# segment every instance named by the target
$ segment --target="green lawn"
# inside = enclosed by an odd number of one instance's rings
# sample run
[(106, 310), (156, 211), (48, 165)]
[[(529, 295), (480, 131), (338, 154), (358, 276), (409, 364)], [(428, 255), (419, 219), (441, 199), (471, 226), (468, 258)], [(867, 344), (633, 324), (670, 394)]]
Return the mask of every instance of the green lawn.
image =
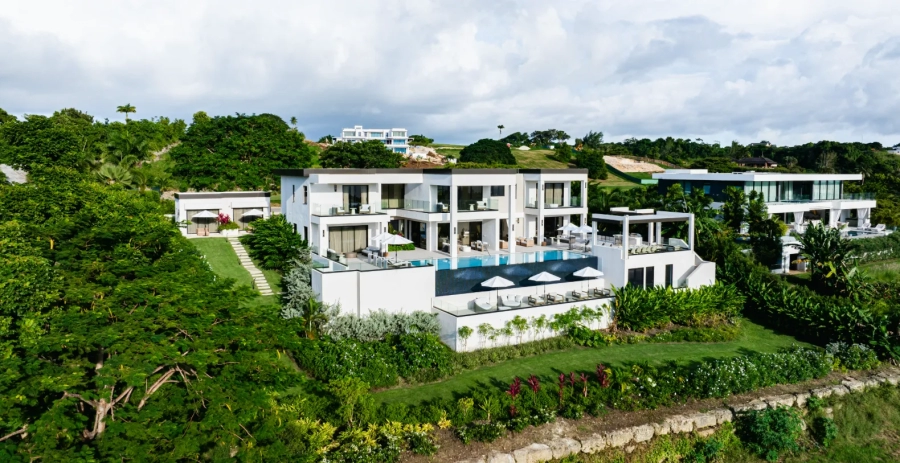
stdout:
[(281, 203), (281, 194), (279, 193), (273, 193), (270, 198), (270, 203), (273, 205), (280, 205)]
[(567, 164), (553, 159), (554, 151), (550, 150), (533, 149), (524, 151), (513, 148), (512, 152), (516, 158), (517, 162), (521, 167), (526, 168), (559, 169), (565, 169), (571, 167)]
[(643, 186), (619, 176), (609, 171), (607, 179), (603, 180), (593, 180), (590, 182), (598, 184), (603, 187), (610, 188), (637, 188)]
[(515, 376), (523, 377), (533, 374), (550, 381), (561, 373), (573, 371), (593, 371), (598, 363), (610, 365), (620, 365), (626, 362), (647, 362), (661, 364), (670, 361), (687, 362), (710, 358), (730, 357), (753, 351), (762, 352), (773, 352), (792, 345), (810, 346), (789, 336), (777, 334), (763, 327), (744, 320), (742, 333), (736, 341), (720, 343), (679, 343), (663, 344), (649, 343), (598, 348), (574, 348), (564, 351), (508, 361), (500, 364), (464, 372), (452, 378), (438, 383), (392, 389), (375, 394), (376, 399), (385, 402), (404, 402), (413, 404), (439, 397), (451, 398), (454, 393), (460, 394), (478, 385), (506, 384)]
[(900, 279), (900, 259), (891, 259), (882, 261), (866, 263), (859, 267), (867, 276), (873, 280), (884, 282), (892, 282)]
[(189, 241), (204, 255), (212, 270), (221, 277), (234, 279), (237, 285), (251, 286), (252, 282), (250, 274), (242, 267), (236, 254), (226, 238), (197, 238)]
[[(252, 286), (252, 276), (241, 266), (236, 254), (226, 238), (198, 238), (189, 241), (205, 256), (211, 268), (219, 277), (235, 279), (237, 286)], [(262, 269), (256, 261), (253, 263), (260, 269), (273, 291), (277, 293), (281, 291), (281, 275), (278, 271)], [(249, 303), (255, 305), (266, 305), (273, 304), (278, 305), (278, 294), (270, 296), (259, 296)]]

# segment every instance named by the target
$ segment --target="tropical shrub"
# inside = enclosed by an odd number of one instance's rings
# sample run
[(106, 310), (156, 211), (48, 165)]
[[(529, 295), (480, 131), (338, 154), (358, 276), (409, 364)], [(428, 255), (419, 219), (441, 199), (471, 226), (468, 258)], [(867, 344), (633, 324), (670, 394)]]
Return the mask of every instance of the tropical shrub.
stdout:
[(332, 318), (324, 328), (324, 333), (337, 340), (346, 339), (353, 339), (366, 342), (381, 340), (392, 335), (398, 336), (407, 334), (422, 333), (438, 336), (440, 332), (440, 327), (435, 314), (419, 311), (408, 313), (389, 313), (383, 310), (372, 312), (368, 317), (359, 317), (355, 315), (343, 315)]
[(718, 326), (710, 327), (685, 327), (650, 335), (634, 334), (624, 334), (620, 332), (610, 332), (591, 330), (581, 326), (574, 326), (568, 330), (567, 335), (576, 344), (589, 347), (599, 347), (623, 344), (635, 344), (643, 342), (659, 343), (682, 342), (725, 342), (735, 340), (740, 334), (740, 325), (724, 323)]
[(856, 242), (842, 237), (840, 230), (831, 228), (822, 224), (808, 227), (804, 234), (799, 236), (801, 255), (810, 262), (810, 278), (814, 289), (825, 294), (834, 295), (846, 294), (852, 290), (857, 278), (855, 265), (851, 256), (858, 252)]
[(615, 326), (622, 328), (637, 331), (644, 331), (657, 328), (663, 328), (671, 324), (690, 326), (710, 325), (733, 318), (739, 314), (743, 306), (744, 298), (733, 286), (720, 284), (694, 289), (675, 289), (668, 287), (638, 288), (629, 285), (621, 288), (614, 288), (616, 296), (614, 303)]
[(479, 368), (517, 358), (527, 357), (555, 351), (565, 350), (575, 345), (568, 337), (560, 336), (514, 345), (490, 348), (469, 352), (454, 352), (451, 359), (454, 372)]
[(811, 427), (811, 433), (818, 443), (823, 447), (828, 447), (837, 436), (838, 432), (838, 428), (833, 419), (819, 416), (813, 419)]
[(275, 270), (284, 271), (291, 260), (300, 257), (304, 252), (308, 252), (306, 243), (300, 235), (294, 232), (293, 225), (288, 222), (284, 215), (274, 215), (267, 219), (253, 221), (250, 225), (251, 233), (240, 238), (241, 243), (248, 247), (248, 254), (260, 263), (263, 268)]
[[(285, 319), (307, 317), (313, 315), (308, 313), (310, 308), (309, 301), (315, 300), (316, 296), (311, 286), (312, 282), (312, 262), (307, 253), (302, 253), (300, 257), (292, 259), (289, 263), (287, 272), (283, 276), (281, 284), (283, 290), (281, 300), (282, 306), (281, 314)], [(330, 320), (327, 315), (315, 321), (320, 325), (325, 325)]]
[(800, 450), (799, 439), (803, 430), (803, 423), (799, 410), (787, 407), (779, 407), (757, 411), (751, 411), (739, 417), (737, 421), (737, 434), (747, 448), (768, 461), (777, 461), (779, 456), (787, 452), (795, 452)]
[(900, 233), (893, 233), (886, 236), (855, 240), (856, 249), (854, 250), (853, 255), (859, 263), (900, 258)]
[(491, 164), (514, 165), (518, 162), (505, 142), (489, 139), (482, 139), (464, 148), (460, 151), (460, 156), (459, 161), (462, 163), (476, 163)]
[(880, 363), (874, 350), (873, 350), (862, 344), (850, 344), (839, 342), (835, 343), (831, 343), (826, 346), (826, 351), (834, 357), (839, 367), (851, 370), (867, 370), (877, 367)]
[(335, 340), (328, 338), (322, 338), (314, 342), (306, 342), (296, 351), (298, 364), (318, 380), (325, 382), (345, 378), (354, 378), (364, 381), (373, 387), (385, 387), (397, 384), (401, 378), (413, 381), (429, 381), (443, 377), (450, 373), (451, 359), (451, 352), (434, 334), (418, 333), (395, 336), (392, 335), (381, 341), (363, 342), (352, 339)]

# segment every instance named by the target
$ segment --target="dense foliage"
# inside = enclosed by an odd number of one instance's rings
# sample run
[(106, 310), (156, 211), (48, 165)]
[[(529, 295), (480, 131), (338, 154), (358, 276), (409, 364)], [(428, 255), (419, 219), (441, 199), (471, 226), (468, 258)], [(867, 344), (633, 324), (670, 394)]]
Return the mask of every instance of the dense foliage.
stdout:
[(343, 315), (332, 318), (324, 328), (324, 333), (336, 340), (351, 339), (367, 342), (381, 340), (391, 336), (420, 333), (438, 336), (440, 332), (440, 326), (435, 314), (418, 311), (407, 313), (389, 313), (383, 310), (378, 310), (365, 317), (361, 317), (354, 315)]
[(900, 258), (900, 233), (893, 233), (887, 236), (861, 239), (855, 240), (853, 256), (859, 263), (870, 262), (889, 259), (895, 259)]
[(778, 461), (779, 456), (787, 452), (796, 452), (800, 450), (799, 440), (803, 431), (803, 419), (798, 409), (787, 407), (779, 407), (756, 411), (750, 411), (738, 417), (738, 434), (744, 444), (752, 451), (768, 461)]
[(265, 436), (278, 432), (279, 423), (270, 416), (272, 391), (286, 389), (296, 382), (296, 373), (277, 358), (277, 352), (293, 345), (294, 333), (270, 308), (241, 307), (251, 293), (215, 276), (192, 246), (160, 212), (159, 195), (94, 184), (72, 170), (37, 171), (28, 184), (0, 187), (0, 260), (1, 316), (0, 395), (0, 435), (14, 434), (0, 444), (0, 454), (6, 462), (38, 458), (47, 461), (222, 459), (234, 454), (251, 460), (267, 452)]
[(500, 141), (489, 139), (482, 139), (472, 144), (467, 146), (460, 151), (460, 155), (459, 162), (465, 163), (496, 164), (514, 166), (517, 162), (515, 158), (507, 144)]
[(696, 326), (713, 325), (737, 316), (743, 308), (744, 299), (733, 286), (717, 284), (696, 289), (677, 289), (659, 286), (647, 289), (629, 286), (614, 289), (616, 297), (613, 303), (615, 320), (615, 324), (620, 328), (637, 331), (664, 328), (671, 324), (687, 326)]
[(311, 167), (313, 158), (313, 149), (304, 140), (303, 134), (292, 129), (279, 117), (271, 114), (251, 115), (238, 114), (234, 116), (196, 117), (182, 138), (182, 143), (168, 152), (173, 164), (172, 173), (182, 186), (199, 190), (221, 191), (238, 189), (243, 190), (276, 190), (281, 187), (272, 171), (276, 169)]
[(608, 171), (602, 153), (596, 150), (590, 149), (584, 149), (576, 155), (575, 163), (578, 167), (588, 170), (588, 177), (591, 179), (608, 179)]
[(361, 169), (384, 168), (400, 168), (404, 160), (404, 155), (395, 152), (379, 140), (369, 140), (361, 142), (337, 142), (325, 149), (319, 156), (319, 161), (324, 168), (354, 168)]
[(267, 219), (253, 221), (250, 226), (252, 233), (241, 237), (240, 242), (248, 247), (248, 254), (260, 263), (263, 268), (276, 270), (285, 271), (291, 259), (299, 258), (302, 253), (306, 251), (307, 245), (301, 236), (294, 231), (292, 224), (288, 222), (284, 215), (274, 215)]

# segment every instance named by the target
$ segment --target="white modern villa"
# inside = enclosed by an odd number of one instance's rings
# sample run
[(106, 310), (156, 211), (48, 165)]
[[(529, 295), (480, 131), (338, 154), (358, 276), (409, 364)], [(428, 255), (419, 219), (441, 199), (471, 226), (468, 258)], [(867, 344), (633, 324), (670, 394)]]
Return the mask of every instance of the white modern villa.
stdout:
[[(876, 207), (874, 196), (868, 193), (845, 193), (843, 181), (862, 181), (862, 174), (805, 174), (758, 172), (710, 173), (704, 169), (675, 169), (652, 175), (658, 182), (658, 190), (661, 195), (672, 185), (681, 184), (686, 194), (698, 188), (713, 196), (713, 208), (721, 208), (726, 198), (726, 188), (733, 187), (743, 189), (746, 194), (755, 191), (763, 193), (769, 214), (776, 216), (790, 226), (791, 231), (803, 234), (809, 225), (818, 223), (840, 229), (845, 237), (855, 239), (883, 236), (892, 233), (882, 224), (872, 225), (870, 219), (872, 209)], [(775, 272), (801, 269), (795, 266), (800, 253), (798, 240), (792, 236), (786, 236), (781, 239), (783, 243), (782, 258)]]
[(346, 128), (342, 129), (341, 134), (335, 141), (352, 142), (358, 142), (372, 140), (376, 140), (380, 141), (393, 151), (399, 153), (406, 154), (408, 150), (408, 131), (404, 128), (378, 129), (367, 129), (362, 126), (355, 126), (352, 128)]
[(801, 234), (810, 223), (823, 223), (832, 227), (844, 229), (849, 237), (882, 234), (870, 225), (871, 210), (877, 206), (874, 196), (868, 193), (857, 194), (845, 193), (843, 181), (862, 181), (862, 174), (798, 174), (759, 172), (711, 173), (704, 169), (687, 169), (683, 170), (667, 170), (663, 173), (653, 174), (653, 178), (658, 180), (658, 190), (662, 195), (673, 184), (681, 184), (685, 192), (689, 193), (694, 189), (701, 189), (714, 200), (713, 207), (720, 209), (725, 199), (725, 192), (728, 187), (736, 187), (744, 190), (748, 195), (751, 191), (763, 192), (770, 214), (777, 216)]
[[(342, 314), (366, 315), (375, 310), (412, 311), (430, 310), (438, 315), (442, 328), (442, 340), (455, 350), (484, 348), (478, 340), (458, 341), (457, 332), (461, 326), (476, 328), (485, 322), (497, 328), (515, 317), (551, 316), (576, 308), (606, 309), (606, 318), (598, 323), (600, 328), (608, 325), (611, 288), (628, 284), (697, 287), (714, 283), (715, 264), (701, 261), (692, 248), (693, 215), (664, 212), (617, 210), (588, 219), (586, 204), (587, 171), (578, 169), (292, 169), (275, 171), (282, 179), (282, 210), (286, 218), (309, 243), (313, 253), (312, 287), (322, 302), (340, 305)], [(390, 244), (405, 244), (405, 250), (390, 250)]]

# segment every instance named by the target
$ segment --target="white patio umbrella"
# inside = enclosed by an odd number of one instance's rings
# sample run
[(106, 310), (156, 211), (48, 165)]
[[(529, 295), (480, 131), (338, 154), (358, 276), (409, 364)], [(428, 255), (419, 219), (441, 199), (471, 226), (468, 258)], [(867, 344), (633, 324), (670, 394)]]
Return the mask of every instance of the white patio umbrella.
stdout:
[(498, 289), (497, 294), (499, 298), (499, 288), (509, 287), (516, 285), (511, 281), (506, 279), (498, 276), (495, 276), (481, 283), (481, 286), (489, 288)]
[[(381, 241), (382, 245), (403, 245), (410, 244), (413, 242), (399, 235), (392, 235), (386, 238)], [(395, 263), (398, 259), (399, 251), (396, 251), (395, 256)]]
[[(192, 217), (192, 221), (194, 219), (214, 219), (218, 218), (218, 215), (214, 213), (207, 210), (203, 210)], [(206, 229), (208, 229), (208, 222), (204, 222), (205, 226), (206, 224)]]
[(561, 278), (547, 272), (542, 272), (529, 278), (529, 280), (537, 282), (544, 283), (543, 288), (544, 286), (544, 293), (546, 296), (546, 283), (551, 282), (559, 281)]
[(261, 217), (265, 215), (264, 211), (263, 211), (259, 209), (251, 209), (243, 214), (243, 216), (249, 216), (247, 217), (256, 216)]
[(380, 247), (382, 245), (382, 241), (390, 237), (392, 234), (388, 232), (384, 232), (382, 233), (377, 235), (372, 238), (372, 239), (378, 241)]
[[(604, 276), (603, 272), (600, 271), (592, 267), (585, 267), (573, 273), (574, 276), (581, 278), (598, 278)], [(587, 289), (590, 290), (589, 284)]]

